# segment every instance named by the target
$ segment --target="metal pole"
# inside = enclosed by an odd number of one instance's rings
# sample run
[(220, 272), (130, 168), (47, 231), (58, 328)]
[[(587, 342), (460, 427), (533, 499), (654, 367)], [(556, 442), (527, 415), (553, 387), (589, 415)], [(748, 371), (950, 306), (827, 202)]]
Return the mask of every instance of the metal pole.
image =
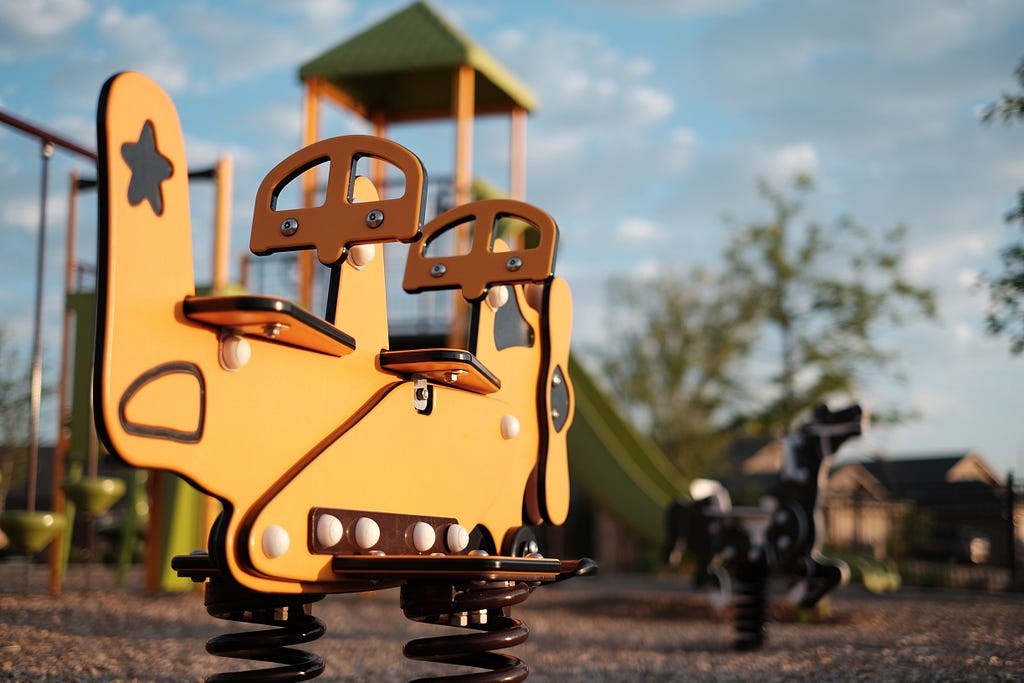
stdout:
[(96, 152), (51, 131), (35, 125), (12, 115), (0, 109), (0, 123), (8, 125), (41, 140), (86, 157), (95, 162), (97, 158)]
[(44, 141), (42, 147), (42, 160), (40, 212), (40, 223), (38, 236), (36, 285), (32, 353), (31, 383), (29, 465), (26, 500), (28, 512), (35, 512), (38, 464), (40, 410), (42, 386), (41, 325), (42, 321), (46, 223), (46, 211), (49, 163), (54, 151), (53, 142)]
[(1015, 513), (1016, 504), (1015, 499), (1015, 486), (1013, 472), (1012, 470), (1008, 472), (1006, 485), (1007, 491), (1007, 515), (1009, 584), (1011, 590), (1015, 590), (1017, 585), (1016, 562), (1016, 546)]

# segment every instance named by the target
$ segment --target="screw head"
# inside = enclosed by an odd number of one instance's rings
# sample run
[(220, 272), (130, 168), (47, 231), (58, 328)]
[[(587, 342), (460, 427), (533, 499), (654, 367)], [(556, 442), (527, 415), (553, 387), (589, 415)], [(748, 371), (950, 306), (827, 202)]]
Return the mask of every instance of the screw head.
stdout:
[(293, 218), (287, 218), (282, 221), (280, 228), (282, 235), (287, 237), (295, 234), (299, 228), (299, 224), (297, 220)]
[(374, 209), (367, 214), (365, 220), (367, 227), (374, 229), (380, 226), (384, 220), (384, 213), (378, 209)]
[(509, 258), (506, 262), (506, 269), (511, 272), (518, 271), (522, 267), (523, 263), (522, 259), (518, 257), (514, 256)]
[(436, 278), (440, 278), (445, 274), (447, 270), (446, 266), (442, 262), (434, 265), (431, 269), (431, 273), (432, 277)]

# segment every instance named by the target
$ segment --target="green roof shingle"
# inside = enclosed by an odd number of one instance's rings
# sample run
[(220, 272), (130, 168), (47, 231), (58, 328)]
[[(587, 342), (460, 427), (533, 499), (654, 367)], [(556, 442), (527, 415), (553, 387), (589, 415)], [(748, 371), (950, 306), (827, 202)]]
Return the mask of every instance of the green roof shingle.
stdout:
[(449, 24), (426, 2), (417, 2), (300, 66), (299, 76), (304, 82), (316, 78), (324, 80), (346, 95), (372, 115), (382, 115), (389, 120), (403, 120), (452, 116), (453, 73), (459, 66), (468, 65), (476, 70), (475, 89), (475, 108), (478, 113), (503, 112), (519, 108), (529, 111), (535, 107), (534, 95), (509, 72), (485, 51)]

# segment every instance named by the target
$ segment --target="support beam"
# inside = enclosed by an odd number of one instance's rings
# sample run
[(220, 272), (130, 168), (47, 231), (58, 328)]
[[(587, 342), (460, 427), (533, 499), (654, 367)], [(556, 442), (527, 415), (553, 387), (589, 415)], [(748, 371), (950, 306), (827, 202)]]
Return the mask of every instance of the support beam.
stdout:
[(467, 203), (471, 197), (473, 142), (473, 130), (475, 87), (475, 70), (469, 65), (460, 65), (455, 71), (454, 76), (452, 109), (455, 115), (456, 132), (455, 171), (454, 175), (455, 181), (454, 194), (456, 206)]
[(513, 199), (524, 201), (526, 193), (526, 136), (527, 110), (517, 107), (511, 113), (510, 150), (510, 194)]
[[(380, 198), (382, 199), (386, 198), (386, 171), (384, 162), (378, 159), (374, 159), (371, 172), (371, 180), (376, 188)], [(378, 113), (373, 116), (374, 135), (381, 138), (387, 138), (387, 121), (383, 113)]]
[(223, 156), (215, 167), (214, 178), (216, 185), (216, 199), (214, 241), (213, 250), (213, 292), (217, 294), (225, 292), (228, 283), (230, 263), (231, 213), (231, 203), (233, 179), (233, 164), (231, 156)]
[[(304, 123), (302, 135), (302, 147), (308, 146), (319, 139), (319, 100), (321, 95), (322, 85), (320, 79), (311, 79), (306, 82), (304, 105)], [(297, 252), (298, 280), (298, 298), (300, 305), (309, 310), (312, 304), (313, 258), (313, 252), (308, 250)], [(302, 175), (304, 205), (309, 207), (314, 205), (315, 199), (317, 172), (315, 168)]]

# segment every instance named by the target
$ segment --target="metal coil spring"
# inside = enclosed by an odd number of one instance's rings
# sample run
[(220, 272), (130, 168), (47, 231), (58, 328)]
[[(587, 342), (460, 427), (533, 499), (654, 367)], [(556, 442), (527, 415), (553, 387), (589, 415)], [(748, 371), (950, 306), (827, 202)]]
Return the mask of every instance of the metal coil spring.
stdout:
[(510, 616), (510, 607), (524, 601), (534, 588), (526, 583), (498, 581), (459, 585), (428, 583), (409, 583), (401, 588), (401, 606), (406, 617), (415, 621), (468, 628), (477, 632), (412, 640), (405, 645), (402, 653), (409, 659), (479, 668), (487, 671), (418, 679), (420, 681), (458, 681), (481, 683), (524, 681), (529, 675), (529, 666), (517, 657), (493, 651), (518, 645), (528, 639), (529, 629), (523, 622)]
[(297, 644), (310, 642), (323, 636), (326, 630), (324, 622), (310, 613), (309, 603), (322, 599), (323, 595), (291, 595), (263, 594), (248, 590), (229, 581), (212, 579), (207, 588), (206, 599), (207, 612), (216, 618), (244, 623), (271, 626), (270, 629), (231, 633), (211, 638), (206, 644), (206, 651), (214, 656), (274, 663), (282, 666), (243, 671), (218, 673), (205, 679), (209, 683), (217, 683), (229, 681), (259, 681), (280, 683), (309, 680), (321, 676), (325, 667), (323, 658), (316, 654), (292, 647)]
[(769, 573), (766, 566), (758, 565), (746, 565), (738, 571), (733, 581), (735, 615), (734, 620), (736, 635), (734, 646), (736, 650), (743, 651), (755, 650), (762, 647), (767, 635), (767, 629), (769, 602), (768, 587)]

